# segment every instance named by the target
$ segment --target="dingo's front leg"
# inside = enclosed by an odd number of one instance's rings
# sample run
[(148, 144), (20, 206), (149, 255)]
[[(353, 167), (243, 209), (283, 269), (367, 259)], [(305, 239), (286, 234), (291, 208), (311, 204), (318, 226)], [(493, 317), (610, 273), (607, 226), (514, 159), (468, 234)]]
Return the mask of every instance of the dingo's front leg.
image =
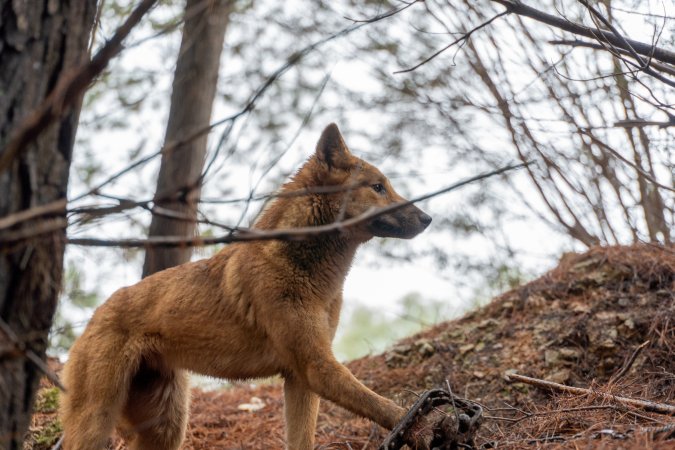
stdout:
[(319, 406), (319, 396), (311, 391), (306, 384), (293, 375), (285, 376), (284, 387), (287, 450), (312, 450), (314, 447), (314, 436)]
[[(336, 360), (331, 349), (331, 333), (325, 313), (320, 310), (303, 310), (299, 308), (287, 310), (282, 317), (276, 316), (278, 326), (271, 330), (270, 338), (286, 368), (296, 380), (294, 383), (298, 383), (324, 398), (331, 401), (356, 414), (370, 419), (390, 430), (405, 415), (405, 410), (398, 406), (394, 402), (379, 395), (369, 389), (356, 379), (347, 368)], [(290, 387), (291, 393), (297, 389), (291, 383)]]

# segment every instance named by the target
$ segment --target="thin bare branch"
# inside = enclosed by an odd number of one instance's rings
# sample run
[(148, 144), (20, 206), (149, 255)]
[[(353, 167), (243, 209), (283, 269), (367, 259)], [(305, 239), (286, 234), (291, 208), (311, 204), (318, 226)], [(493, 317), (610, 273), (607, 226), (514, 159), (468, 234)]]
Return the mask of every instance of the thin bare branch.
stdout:
[(59, 200), (18, 212), (7, 216), (0, 219), (0, 230), (9, 228), (19, 223), (23, 222), (42, 216), (49, 214), (61, 212), (65, 212), (66, 204), (66, 199)]
[(638, 346), (631, 355), (618, 372), (611, 377), (609, 381), (610, 384), (616, 383), (619, 380), (628, 372), (634, 363), (637, 357), (646, 346), (650, 344), (650, 340), (648, 340)]
[(373, 18), (363, 19), (355, 19), (348, 17), (343, 17), (346, 19), (351, 21), (355, 23), (371, 23), (390, 17), (403, 11), (412, 6), (416, 3), (425, 1), (423, 0), (413, 0), (409, 2), (402, 2), (404, 5), (398, 8), (394, 8), (387, 12), (381, 14)]
[(675, 189), (661, 183), (657, 180), (650, 174), (645, 171), (634, 163), (626, 158), (614, 149), (599, 139), (594, 136), (586, 130), (581, 130), (582, 134), (589, 137), (595, 144), (608, 151), (620, 160), (634, 169), (641, 174), (644, 178), (660, 188), (673, 192), (675, 192)]
[[(599, 44), (578, 39), (561, 39), (557, 40), (549, 40), (548, 43), (553, 45), (557, 45), (575, 47), (583, 47), (602, 50), (607, 50), (606, 46)], [(651, 62), (650, 66), (655, 69), (675, 77), (675, 68), (671, 67), (668, 65), (656, 62)], [(614, 49), (623, 56), (630, 56), (630, 52), (619, 48)]]
[(450, 48), (469, 39), (473, 33), (489, 25), (499, 18), (512, 12), (508, 9), (500, 13), (470, 30), (457, 39), (439, 50), (414, 66), (394, 72), (396, 74), (411, 72), (429, 62)]
[(549, 14), (515, 0), (490, 0), (509, 8), (512, 13), (528, 17), (532, 19), (555, 27), (571, 33), (593, 39), (595, 39), (600, 36), (615, 47), (628, 51), (623, 42), (624, 39), (636, 53), (670, 64), (675, 64), (675, 52), (656, 46), (647, 44), (627, 38), (622, 39), (610, 32), (577, 24), (560, 17)]
[[(620, 46), (616, 46), (610, 42), (611, 45), (628, 52), (639, 64), (637, 67), (639, 71), (642, 71), (647, 74), (670, 86), (675, 87), (675, 81), (667, 78), (652, 69), (650, 65), (651, 55), (648, 55), (650, 60), (644, 60), (636, 51), (627, 39), (618, 31), (614, 25), (586, 0), (577, 0), (589, 10), (592, 15), (604, 25), (618, 38), (621, 45)], [(601, 43), (605, 36), (598, 36), (597, 40)], [(622, 60), (628, 64), (633, 65), (627, 61)]]
[(67, 243), (73, 245), (136, 248), (140, 247), (155, 246), (173, 247), (178, 246), (202, 246), (238, 242), (269, 240), (303, 240), (317, 235), (338, 233), (359, 224), (407, 206), (454, 190), (477, 181), (507, 172), (525, 167), (528, 163), (511, 165), (472, 177), (441, 189), (419, 196), (407, 201), (390, 205), (382, 208), (372, 209), (356, 217), (343, 221), (320, 226), (270, 230), (263, 231), (249, 228), (239, 228), (223, 236), (203, 236), (191, 237), (173, 236), (144, 239), (128, 239), (108, 240), (93, 238), (68, 238)]
[(64, 73), (60, 78), (55, 87), (45, 100), (19, 125), (0, 156), (0, 173), (8, 168), (12, 160), (40, 135), (43, 130), (60, 117), (77, 101), (90, 84), (105, 68), (110, 60), (123, 50), (122, 42), (157, 0), (144, 0), (135, 8), (126, 20), (116, 31), (112, 37), (89, 62), (76, 69)]
[[(24, 227), (17, 230), (10, 231), (3, 233), (0, 237), (0, 243), (4, 244), (29, 239), (44, 234), (50, 233), (59, 230), (64, 230), (67, 226), (67, 219), (60, 217), (58, 218), (41, 220), (35, 225), (28, 227)], [(0, 247), (0, 251), (6, 250), (2, 247)]]

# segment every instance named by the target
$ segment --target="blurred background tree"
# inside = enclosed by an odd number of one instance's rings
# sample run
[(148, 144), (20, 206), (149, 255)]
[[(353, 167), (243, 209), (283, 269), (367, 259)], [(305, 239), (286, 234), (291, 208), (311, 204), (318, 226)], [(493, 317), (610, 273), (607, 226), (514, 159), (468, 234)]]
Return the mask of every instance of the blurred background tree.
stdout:
[[(14, 450), (21, 448), (24, 433), (28, 426), (35, 392), (44, 369), (44, 359), (63, 272), (63, 260), (65, 245), (65, 198), (82, 97), (77, 93), (54, 99), (52, 92), (59, 89), (59, 81), (88, 60), (87, 46), (96, 10), (96, 1), (62, 2), (39, 1), (19, 2), (0, 0), (0, 194), (0, 378), (0, 448)], [(36, 120), (35, 110), (48, 110), (43, 106), (51, 100), (60, 113), (52, 121)]]

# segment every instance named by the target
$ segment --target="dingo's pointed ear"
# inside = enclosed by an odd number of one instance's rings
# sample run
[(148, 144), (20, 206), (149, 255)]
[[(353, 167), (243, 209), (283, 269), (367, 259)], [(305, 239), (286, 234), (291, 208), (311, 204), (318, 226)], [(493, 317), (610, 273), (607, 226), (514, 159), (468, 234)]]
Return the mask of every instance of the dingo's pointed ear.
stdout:
[(348, 149), (336, 124), (330, 123), (324, 130), (317, 144), (316, 150), (316, 154), (319, 160), (327, 164), (329, 168), (347, 169), (352, 166), (351, 161), (352, 156)]

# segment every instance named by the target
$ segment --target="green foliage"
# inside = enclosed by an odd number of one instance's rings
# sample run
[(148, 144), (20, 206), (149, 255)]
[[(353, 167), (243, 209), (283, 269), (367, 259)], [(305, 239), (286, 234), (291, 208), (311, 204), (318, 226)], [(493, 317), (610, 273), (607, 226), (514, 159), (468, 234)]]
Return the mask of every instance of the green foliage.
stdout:
[(473, 283), (471, 299), (468, 309), (476, 309), (488, 303), (493, 297), (523, 284), (532, 279), (534, 275), (514, 266), (507, 261), (485, 261), (479, 263), (471, 270), (481, 271), (482, 281)]
[(418, 294), (412, 292), (399, 300), (400, 312), (392, 316), (383, 314), (375, 308), (364, 305), (356, 305), (349, 317), (344, 317), (334, 344), (334, 351), (341, 360), (350, 360), (367, 354), (380, 352), (396, 341), (441, 321), (449, 319), (451, 315), (451, 310), (447, 302), (436, 300), (425, 300)]
[(488, 302), (494, 296), (523, 284), (533, 276), (504, 262), (480, 262), (480, 267), (472, 270), (482, 270), (482, 280), (472, 283), (471, 300), (464, 306), (459, 308), (447, 300), (424, 299), (417, 293), (408, 294), (399, 300), (399, 314), (383, 314), (377, 309), (361, 304), (356, 305), (348, 316), (343, 317), (334, 344), (334, 352), (341, 360), (349, 360), (373, 353), (381, 352), (399, 340), (443, 321), (449, 320), (466, 311), (478, 308)]
[(58, 409), (60, 391), (58, 387), (49, 388), (43, 389), (39, 391), (35, 406), (35, 411), (41, 413), (49, 413), (54, 412)]
[(35, 448), (50, 448), (57, 442), (61, 435), (63, 431), (62, 425), (58, 419), (49, 423), (45, 426), (41, 428), (34, 438)]
[(75, 327), (76, 323), (73, 322), (72, 313), (64, 313), (64, 311), (85, 311), (93, 309), (100, 301), (100, 294), (95, 290), (88, 290), (84, 288), (84, 277), (79, 268), (70, 262), (64, 272), (63, 285), (63, 292), (54, 319), (53, 326), (50, 335), (50, 350), (57, 354), (62, 353), (68, 350), (76, 338)]
[(82, 274), (73, 266), (69, 266), (65, 273), (65, 294), (72, 305), (82, 308), (88, 308), (93, 307), (97, 304), (98, 294), (94, 291), (87, 291), (82, 288), (83, 278)]

